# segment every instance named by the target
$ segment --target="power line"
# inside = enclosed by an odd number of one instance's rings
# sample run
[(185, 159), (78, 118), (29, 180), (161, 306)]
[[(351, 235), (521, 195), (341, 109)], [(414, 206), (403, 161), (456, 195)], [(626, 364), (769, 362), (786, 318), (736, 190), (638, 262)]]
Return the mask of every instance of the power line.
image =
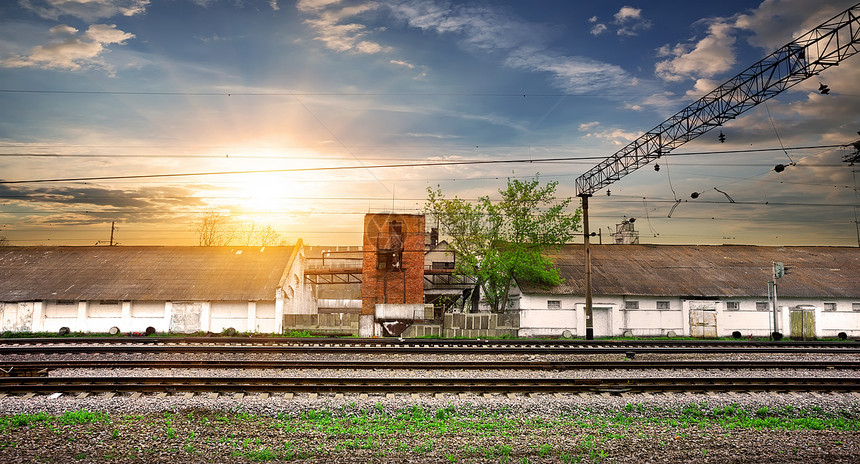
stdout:
[[(308, 168), (271, 169), (263, 170), (223, 171), (175, 173), (131, 175), (113, 176), (100, 176), (69, 178), (39, 179), (5, 181), (0, 179), (0, 184), (12, 184), (58, 182), (72, 182), (102, 180), (117, 180), (201, 176), (255, 174), (271, 173), (332, 171), (381, 169), (400, 168), (433, 167), (444, 167), (453, 166), (509, 164), (566, 162), (599, 158), (603, 157), (561, 157), (555, 158), (492, 160), (444, 161), (435, 162), (386, 164), (351, 166), (328, 166)], [(812, 147), (804, 148), (819, 148), (848, 146), (844, 144)], [(700, 152), (698, 153), (675, 154), (671, 156), (685, 155), (690, 156), (714, 152)], [(782, 150), (782, 147), (777, 149), (756, 149), (752, 151), (763, 151)], [(746, 151), (731, 151), (739, 153)]]
[[(300, 159), (317, 160), (322, 158), (316, 156), (268, 155), (218, 154), (118, 154), (114, 153), (104, 154), (45, 153), (27, 152), (13, 152), (11, 153), (0, 153), (0, 157), (46, 157), (69, 158), (154, 158), (177, 159), (189, 158), (214, 159), (243, 159), (281, 159), (296, 160)], [(851, 144), (837, 144), (835, 145), (823, 145), (788, 147), (689, 152), (673, 153), (666, 157), (738, 154), (775, 151), (839, 148), (851, 146)], [(549, 148), (567, 147), (571, 145), (363, 145), (359, 146), (347, 145), (341, 145), (345, 148), (433, 148), (437, 149), (456, 148), (527, 148), (544, 147)], [(604, 156), (585, 156), (579, 157), (552, 158), (545, 161), (570, 161), (604, 159)], [(44, 148), (114, 148), (110, 146), (62, 146), (47, 146)], [(398, 158), (386, 157), (384, 158), (364, 158), (372, 160), (410, 160), (425, 159), (425, 157)], [(322, 159), (337, 161), (355, 159), (352, 157), (323, 157)], [(0, 148), (18, 148), (22, 147), (39, 148), (25, 145), (4, 145), (0, 144)], [(481, 161), (465, 159), (460, 161)], [(540, 158), (533, 162), (543, 162)], [(127, 148), (140, 148), (138, 147), (123, 147)], [(831, 166), (842, 166), (835, 164)]]
[[(608, 95), (604, 92), (597, 94), (565, 94), (535, 93), (489, 93), (467, 92), (223, 92), (157, 91), (87, 90), (18, 89), (0, 89), (0, 93), (75, 95), (112, 95), (135, 96), (189, 96), (212, 97), (280, 97), (327, 96), (350, 97), (410, 96), (415, 97), (437, 97), (441, 96), (464, 97), (506, 98), (553, 97), (594, 97), (603, 98)], [(615, 94), (609, 96), (628, 96), (631, 94)]]

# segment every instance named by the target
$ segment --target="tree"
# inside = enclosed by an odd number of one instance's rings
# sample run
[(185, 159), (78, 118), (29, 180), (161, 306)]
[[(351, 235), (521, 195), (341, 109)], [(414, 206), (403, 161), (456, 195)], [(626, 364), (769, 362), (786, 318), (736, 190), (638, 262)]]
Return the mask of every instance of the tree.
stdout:
[(209, 208), (204, 213), (200, 221), (193, 226), (193, 230), (198, 234), (198, 246), (226, 246), (236, 243), (241, 246), (283, 246), (287, 244), (286, 240), (278, 233), (272, 225), (260, 225), (253, 221), (241, 224), (236, 222), (227, 214)]
[(213, 209), (207, 209), (204, 213), (200, 221), (194, 225), (193, 229), (198, 235), (198, 246), (226, 246), (235, 238), (237, 229), (230, 216)]
[(581, 212), (578, 208), (573, 214), (567, 213), (572, 198), (558, 199), (555, 195), (558, 182), (551, 182), (541, 187), (538, 177), (527, 181), (508, 179), (507, 188), (499, 191), (502, 199), (494, 204), (487, 196), (479, 198), (476, 204), (459, 198), (446, 199), (439, 186), (434, 190), (428, 187), (427, 213), (435, 217), (456, 253), (455, 274), (476, 277), (492, 312), (501, 312), (506, 308), (509, 290), (516, 277), (553, 286), (562, 283), (558, 270), (542, 252), (564, 245), (580, 227)]

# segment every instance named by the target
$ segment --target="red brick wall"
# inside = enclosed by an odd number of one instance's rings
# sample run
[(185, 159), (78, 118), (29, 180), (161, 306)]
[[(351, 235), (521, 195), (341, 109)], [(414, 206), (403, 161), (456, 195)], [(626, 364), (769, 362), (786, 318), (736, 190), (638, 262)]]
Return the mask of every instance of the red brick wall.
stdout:
[[(424, 215), (379, 213), (381, 214), (365, 214), (363, 246), (362, 299), (362, 315), (374, 315), (375, 305), (380, 303), (401, 304), (423, 304), (424, 240), (425, 242)], [(402, 250), (401, 270), (378, 270), (378, 247), (385, 248), (391, 244), (389, 223), (393, 221), (401, 222)]]

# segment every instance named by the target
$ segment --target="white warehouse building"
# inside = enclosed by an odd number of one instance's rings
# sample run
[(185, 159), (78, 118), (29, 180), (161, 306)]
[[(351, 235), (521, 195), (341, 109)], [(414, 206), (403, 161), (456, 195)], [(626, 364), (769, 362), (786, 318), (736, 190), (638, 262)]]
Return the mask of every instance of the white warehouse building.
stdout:
[(294, 246), (276, 247), (174, 247), (167, 246), (63, 247), (0, 247), (0, 331), (25, 332), (57, 331), (65, 326), (74, 332), (108, 332), (113, 326), (124, 332), (144, 332), (149, 326), (160, 332), (190, 333), (199, 332), (219, 332), (230, 327), (240, 332), (282, 332), (284, 315), (311, 312), (312, 301), (304, 283), (304, 257), (301, 241)]
[[(860, 337), (860, 247), (795, 247), (660, 245), (591, 245), (592, 269), (592, 307), (594, 336), (688, 336), (708, 338), (731, 336), (736, 330), (744, 336), (767, 336), (774, 330), (793, 339), (835, 337), (842, 333), (851, 338)], [(520, 336), (558, 336), (566, 333), (575, 336), (586, 336), (585, 296), (586, 290), (584, 245), (565, 245), (561, 250), (546, 253), (559, 269), (565, 282), (555, 287), (520, 280), (511, 293), (512, 306), (508, 309), (520, 311)], [(777, 280), (776, 317), (768, 297), (768, 282), (773, 280), (773, 262), (781, 262), (790, 269), (788, 274)]]

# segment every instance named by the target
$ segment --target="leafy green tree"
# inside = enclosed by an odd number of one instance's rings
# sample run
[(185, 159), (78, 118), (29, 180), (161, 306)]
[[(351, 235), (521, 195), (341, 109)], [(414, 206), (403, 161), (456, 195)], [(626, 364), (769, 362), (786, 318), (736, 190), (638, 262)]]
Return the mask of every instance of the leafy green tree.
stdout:
[(458, 198), (446, 199), (439, 185), (435, 190), (428, 187), (428, 200), (424, 210), (438, 221), (444, 235), (450, 238), (450, 245), (456, 253), (456, 274), (476, 277), (485, 298), (493, 312), (502, 312), (507, 306), (508, 293), (515, 277), (552, 286), (562, 283), (558, 270), (543, 253), (546, 249), (557, 248), (567, 242), (580, 227), (581, 212), (578, 208), (572, 213), (568, 212), (572, 198), (560, 199), (555, 196), (557, 181), (541, 185), (538, 178), (526, 181), (508, 179), (507, 188), (499, 191), (502, 199), (494, 203), (486, 195), (474, 203)]

